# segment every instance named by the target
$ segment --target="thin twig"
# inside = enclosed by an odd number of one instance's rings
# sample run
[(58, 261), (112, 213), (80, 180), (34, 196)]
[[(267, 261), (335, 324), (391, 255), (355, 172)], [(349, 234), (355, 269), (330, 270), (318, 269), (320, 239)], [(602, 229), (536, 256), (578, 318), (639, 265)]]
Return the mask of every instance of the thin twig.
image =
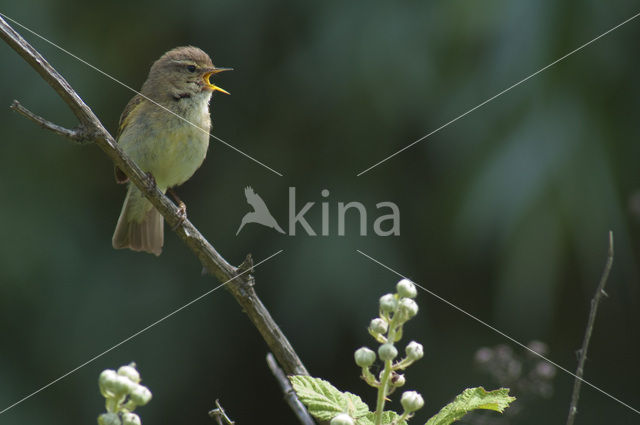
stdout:
[(316, 425), (306, 408), (298, 398), (289, 380), (275, 360), (273, 354), (267, 353), (266, 360), (271, 371), (278, 382), (284, 394), (285, 399), (302, 425)]
[(35, 114), (26, 108), (15, 99), (10, 107), (10, 108), (38, 125), (42, 128), (47, 129), (59, 135), (73, 140), (80, 143), (85, 143), (91, 141), (84, 128), (80, 127), (73, 129), (68, 129), (53, 123)]
[(208, 412), (210, 417), (214, 419), (220, 425), (234, 425), (236, 421), (233, 421), (229, 418), (224, 409), (221, 405), (218, 399), (216, 399), (215, 403), (217, 407), (214, 409)]
[[(0, 37), (28, 63), (32, 66), (66, 103), (80, 122), (80, 128), (84, 129), (86, 138), (92, 140), (113, 162), (121, 170), (129, 177), (130, 181), (138, 187), (165, 219), (170, 228), (174, 229), (179, 238), (192, 250), (207, 271), (222, 282), (229, 281), (225, 288), (229, 290), (253, 323), (286, 372), (292, 374), (308, 375), (306, 369), (289, 342), (255, 292), (253, 276), (248, 273), (238, 276), (238, 269), (227, 262), (189, 221), (180, 216), (179, 210), (155, 185), (151, 185), (145, 173), (128, 157), (121, 150), (114, 139), (97, 117), (69, 84), (47, 61), (44, 57), (15, 31), (4, 19), (0, 16)], [(44, 127), (54, 131), (48, 125)]]
[(585, 362), (587, 358), (587, 353), (588, 347), (594, 326), (595, 322), (598, 305), (602, 296), (608, 296), (604, 290), (607, 280), (613, 264), (614, 256), (614, 250), (613, 233), (609, 230), (609, 246), (607, 260), (594, 296), (591, 301), (591, 306), (582, 346), (579, 352), (580, 355), (574, 383), (573, 392), (566, 425), (573, 425), (577, 411), (577, 407), (579, 399)]

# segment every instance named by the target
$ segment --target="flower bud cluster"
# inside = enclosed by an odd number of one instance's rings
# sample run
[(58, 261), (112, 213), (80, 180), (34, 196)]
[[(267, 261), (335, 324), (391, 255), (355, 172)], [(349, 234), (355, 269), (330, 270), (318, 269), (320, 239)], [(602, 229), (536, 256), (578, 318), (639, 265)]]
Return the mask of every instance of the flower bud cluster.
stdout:
[(151, 400), (152, 394), (148, 388), (140, 384), (141, 379), (134, 362), (130, 364), (120, 367), (117, 371), (109, 369), (103, 371), (99, 377), (99, 386), (101, 394), (105, 397), (106, 413), (101, 414), (98, 418), (98, 425), (140, 425), (141, 423), (139, 416), (132, 412), (136, 407), (145, 405)]
[[(403, 279), (396, 284), (396, 293), (383, 295), (379, 300), (379, 317), (374, 318), (369, 324), (368, 331), (380, 345), (377, 351), (377, 358), (384, 363), (384, 367), (376, 378), (370, 370), (376, 359), (376, 352), (366, 347), (357, 349), (354, 356), (356, 364), (362, 369), (362, 377), (370, 385), (378, 389), (379, 395), (378, 399), (383, 400), (397, 388), (406, 384), (405, 376), (397, 372), (405, 369), (410, 365), (424, 356), (423, 346), (412, 340), (405, 348), (405, 357), (396, 361), (399, 352), (395, 345), (402, 337), (403, 325), (418, 314), (418, 304), (413, 300), (417, 295), (416, 285), (408, 279)], [(403, 393), (401, 403), (404, 409), (402, 419), (408, 418), (425, 403), (422, 398), (416, 391), (408, 391)], [(342, 417), (336, 417), (336, 424), (341, 423)]]

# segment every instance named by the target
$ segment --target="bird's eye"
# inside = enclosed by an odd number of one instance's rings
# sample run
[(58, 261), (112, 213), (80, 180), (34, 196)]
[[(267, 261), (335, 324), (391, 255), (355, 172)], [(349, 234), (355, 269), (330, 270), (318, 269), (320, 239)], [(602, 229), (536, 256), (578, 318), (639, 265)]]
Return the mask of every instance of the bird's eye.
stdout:
[(188, 71), (192, 73), (196, 71), (196, 66), (194, 65), (188, 65), (187, 68)]

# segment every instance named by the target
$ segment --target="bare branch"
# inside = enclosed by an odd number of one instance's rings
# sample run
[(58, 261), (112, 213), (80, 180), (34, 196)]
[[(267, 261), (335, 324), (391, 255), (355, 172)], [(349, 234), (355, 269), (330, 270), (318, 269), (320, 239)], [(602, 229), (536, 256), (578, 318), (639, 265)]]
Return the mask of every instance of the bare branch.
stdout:
[[(44, 57), (25, 40), (0, 16), (0, 37), (39, 73), (44, 80), (50, 85), (67, 104), (79, 121), (87, 139), (91, 140), (129, 177), (131, 182), (136, 185), (162, 215), (170, 228), (174, 229), (178, 236), (194, 253), (208, 272), (222, 282), (233, 279), (224, 287), (229, 290), (261, 334), (263, 338), (284, 369), (286, 373), (308, 375), (306, 369), (285, 336), (275, 322), (255, 292), (253, 276), (248, 273), (238, 276), (239, 270), (227, 262), (189, 221), (182, 219), (177, 208), (155, 185), (151, 185), (145, 173), (129, 158), (125, 155), (94, 113), (59, 73), (48, 63)], [(53, 124), (43, 127), (66, 136), (74, 130), (58, 132), (51, 127), (62, 128)], [(31, 114), (29, 118), (41, 125), (45, 120)]]
[(16, 100), (14, 100), (10, 108), (37, 124), (42, 128), (47, 129), (59, 135), (73, 140), (80, 143), (85, 143), (91, 141), (91, 140), (84, 128), (80, 127), (73, 129), (68, 129), (53, 123), (31, 112)]
[(604, 289), (613, 264), (614, 254), (613, 232), (609, 230), (609, 246), (607, 260), (595, 294), (591, 301), (591, 306), (582, 346), (579, 352), (580, 355), (574, 383), (573, 391), (566, 425), (573, 425), (577, 411), (577, 406), (579, 399), (585, 362), (587, 358), (587, 353), (588, 347), (594, 326), (595, 322), (598, 305), (602, 296), (607, 296)]
[(289, 380), (283, 371), (277, 364), (274, 357), (271, 353), (267, 353), (266, 359), (268, 366), (278, 382), (284, 394), (285, 399), (302, 425), (316, 425), (306, 408), (298, 398)]
[(95, 115), (76, 93), (70, 85), (46, 60), (39, 52), (28, 43), (0, 16), (0, 37), (29, 64), (38, 72), (41, 76), (58, 94), (69, 107), (80, 122), (89, 128), (93, 125), (106, 132)]
[(221, 405), (218, 399), (216, 399), (215, 403), (217, 407), (214, 409), (208, 412), (210, 417), (214, 419), (219, 425), (235, 425), (235, 421), (233, 421), (229, 418), (224, 409)]

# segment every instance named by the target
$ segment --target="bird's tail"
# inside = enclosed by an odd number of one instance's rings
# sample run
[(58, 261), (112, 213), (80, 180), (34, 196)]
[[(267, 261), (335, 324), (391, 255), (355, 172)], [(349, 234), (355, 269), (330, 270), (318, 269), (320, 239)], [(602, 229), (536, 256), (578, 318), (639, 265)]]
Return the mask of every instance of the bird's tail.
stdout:
[(126, 248), (136, 251), (141, 251), (151, 253), (157, 256), (161, 254), (164, 236), (164, 221), (162, 216), (134, 185), (130, 184), (124, 203), (112, 240), (113, 247), (117, 249)]

